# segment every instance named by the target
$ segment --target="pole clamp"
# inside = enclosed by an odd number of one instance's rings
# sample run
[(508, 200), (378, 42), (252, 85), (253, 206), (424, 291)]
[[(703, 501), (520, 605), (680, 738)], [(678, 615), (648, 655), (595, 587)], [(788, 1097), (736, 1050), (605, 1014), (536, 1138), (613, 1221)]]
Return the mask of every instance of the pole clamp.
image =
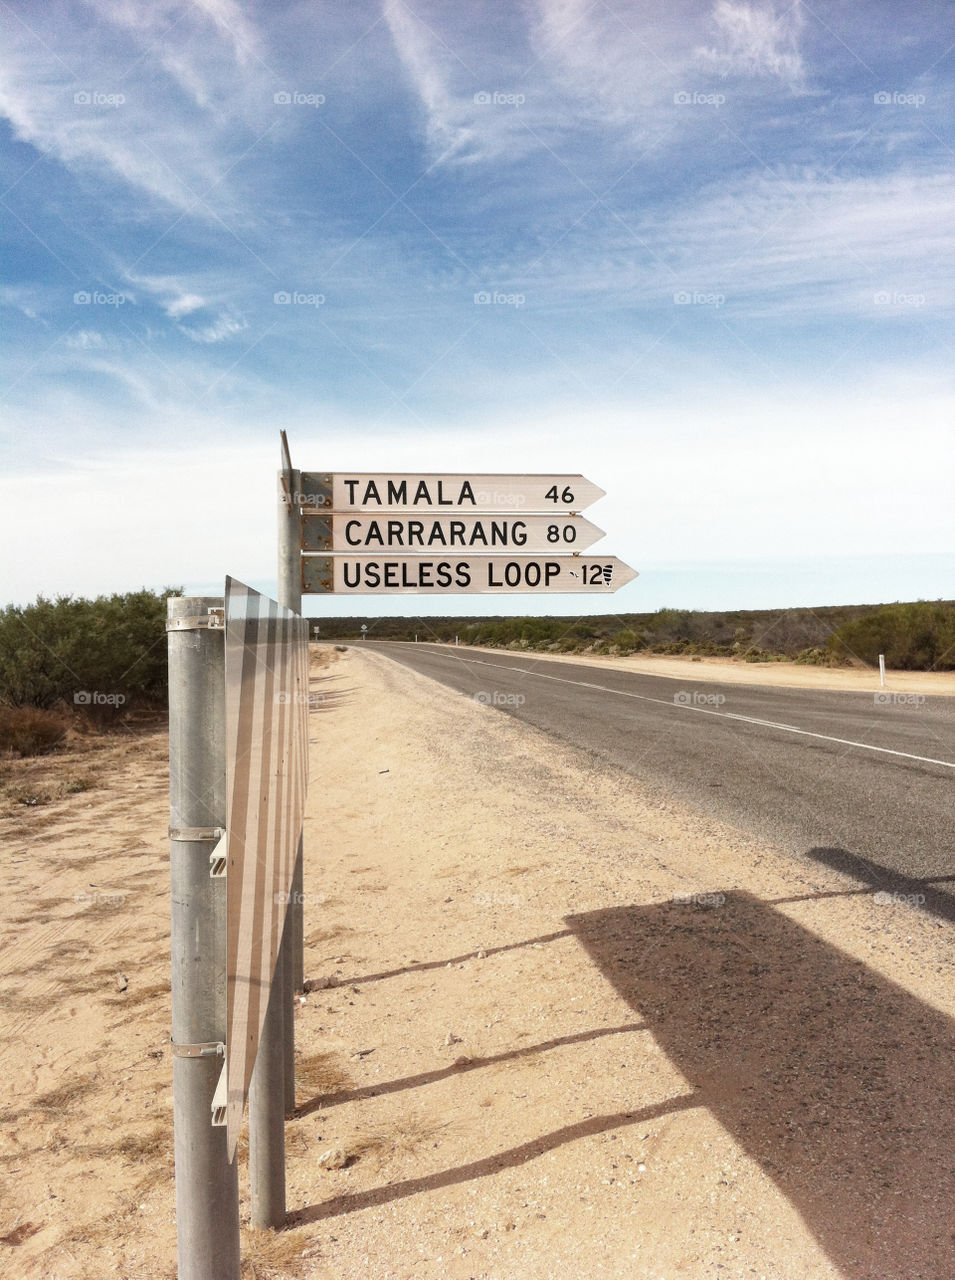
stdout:
[(222, 1042), (209, 1042), (189, 1044), (177, 1043), (170, 1040), (173, 1056), (184, 1058), (225, 1057), (226, 1045)]
[(169, 838), (173, 841), (196, 843), (213, 843), (213, 848), (209, 855), (210, 877), (220, 879), (226, 877), (228, 862), (228, 848), (225, 827), (187, 827), (177, 828), (169, 827)]
[(208, 609), (207, 614), (178, 617), (166, 621), (166, 632), (204, 629), (217, 630), (225, 629), (225, 612), (224, 607), (213, 607)]

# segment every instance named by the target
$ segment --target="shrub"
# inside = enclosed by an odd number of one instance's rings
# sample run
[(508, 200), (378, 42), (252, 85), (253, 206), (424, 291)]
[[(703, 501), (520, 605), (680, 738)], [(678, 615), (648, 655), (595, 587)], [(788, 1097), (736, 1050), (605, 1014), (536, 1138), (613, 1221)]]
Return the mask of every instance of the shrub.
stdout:
[(883, 606), (838, 628), (827, 642), (829, 651), (840, 660), (855, 658), (874, 666), (878, 663), (879, 654), (884, 653), (887, 667), (901, 670), (955, 670), (955, 607), (949, 604), (920, 601), (912, 603), (896, 604)]
[(818, 648), (808, 648), (803, 650), (793, 658), (794, 663), (804, 665), (819, 665), (826, 666), (833, 665), (834, 659), (833, 654)]
[(34, 756), (51, 752), (62, 742), (69, 728), (69, 719), (62, 714), (31, 707), (0, 706), (0, 753), (17, 756)]
[(47, 710), (60, 706), (85, 706), (89, 712), (115, 714), (134, 705), (140, 708), (164, 705), (167, 694), (167, 662), (165, 628), (166, 596), (179, 591), (170, 589), (157, 594), (146, 590), (87, 600), (66, 596), (51, 600), (40, 596), (34, 604), (23, 607), (10, 606), (0, 612), (0, 702), (12, 707), (35, 707)]

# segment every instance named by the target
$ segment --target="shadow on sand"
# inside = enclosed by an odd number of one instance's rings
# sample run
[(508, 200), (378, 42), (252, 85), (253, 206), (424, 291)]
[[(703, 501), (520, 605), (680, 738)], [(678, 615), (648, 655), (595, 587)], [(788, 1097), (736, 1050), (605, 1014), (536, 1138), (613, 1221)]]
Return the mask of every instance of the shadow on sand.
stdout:
[(700, 1100), (783, 1191), (827, 1254), (849, 1280), (936, 1280), (955, 1275), (955, 1218), (952, 1211), (955, 1164), (953, 1129), (955, 1026), (952, 1020), (744, 891), (731, 893), (714, 910), (672, 903), (605, 909), (568, 918), (568, 923), (601, 971), (647, 1026)]

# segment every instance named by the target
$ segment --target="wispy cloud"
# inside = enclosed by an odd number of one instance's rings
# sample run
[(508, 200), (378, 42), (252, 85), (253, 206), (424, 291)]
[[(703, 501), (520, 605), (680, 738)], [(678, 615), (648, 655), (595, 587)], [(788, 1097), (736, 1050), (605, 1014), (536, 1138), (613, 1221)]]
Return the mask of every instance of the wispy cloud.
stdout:
[(800, 0), (784, 0), (779, 6), (773, 1), (717, 0), (711, 17), (717, 33), (715, 43), (697, 50), (701, 63), (715, 68), (723, 75), (735, 74), (773, 77), (792, 85), (800, 83), (804, 76), (804, 67), (799, 42), (804, 23)]
[(168, 317), (177, 320), (205, 306), (207, 299), (194, 292), (177, 278), (172, 276), (150, 276), (127, 270), (126, 279), (157, 299)]
[(223, 316), (203, 327), (197, 328), (189, 326), (182, 326), (182, 330), (192, 341), (202, 344), (214, 344), (235, 336), (248, 328), (248, 322), (233, 317)]
[[(53, 0), (48, 6), (27, 8), (12, 28), (0, 81), (0, 113), (8, 119), (16, 137), (78, 173), (104, 173), (175, 208), (203, 217), (209, 216), (200, 199), (227, 171), (231, 158), (240, 154), (254, 136), (246, 102), (252, 96), (261, 105), (260, 86), (266, 71), (256, 61), (260, 40), (250, 21), (231, 0), (208, 0), (185, 7), (167, 0), (155, 4), (140, 0), (93, 4), (98, 19), (86, 33), (82, 61), (76, 55), (69, 5)], [(216, 200), (220, 206), (228, 202), (228, 190), (218, 186)]]
[(107, 344), (104, 335), (97, 331), (84, 329), (67, 335), (66, 344), (69, 348), (77, 350), (94, 350), (104, 348)]

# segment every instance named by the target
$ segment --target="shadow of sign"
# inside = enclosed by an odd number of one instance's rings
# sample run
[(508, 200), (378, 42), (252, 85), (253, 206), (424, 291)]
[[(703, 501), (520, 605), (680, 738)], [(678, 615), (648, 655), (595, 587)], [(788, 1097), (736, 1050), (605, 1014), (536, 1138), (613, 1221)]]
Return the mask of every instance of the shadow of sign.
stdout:
[(747, 893), (733, 892), (710, 909), (673, 903), (607, 909), (570, 917), (566, 921), (600, 969), (651, 1030), (661, 1047), (740, 1147), (777, 1183), (828, 1255), (849, 1280), (955, 1276), (955, 1230), (951, 1210), (955, 1160), (952, 1126), (955, 1023), (901, 988)]
[[(884, 896), (881, 905), (892, 905), (901, 900), (900, 905), (910, 902), (942, 919), (955, 922), (955, 898), (951, 890), (938, 889), (938, 885), (955, 883), (955, 876), (946, 873), (921, 879), (906, 876), (883, 865), (840, 848), (815, 847), (809, 850), (807, 856), (829, 867), (861, 881), (875, 892)], [(891, 901), (885, 903), (885, 896)]]

